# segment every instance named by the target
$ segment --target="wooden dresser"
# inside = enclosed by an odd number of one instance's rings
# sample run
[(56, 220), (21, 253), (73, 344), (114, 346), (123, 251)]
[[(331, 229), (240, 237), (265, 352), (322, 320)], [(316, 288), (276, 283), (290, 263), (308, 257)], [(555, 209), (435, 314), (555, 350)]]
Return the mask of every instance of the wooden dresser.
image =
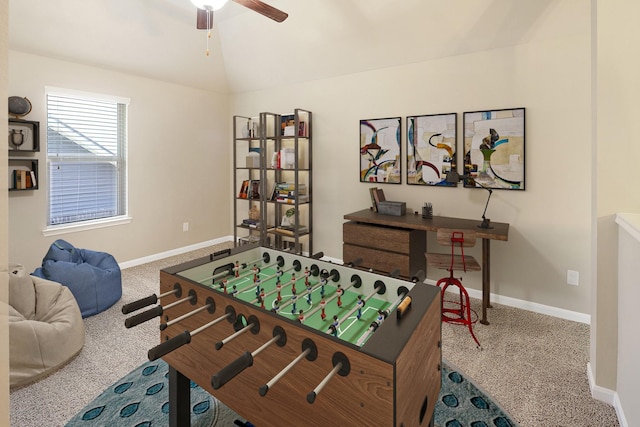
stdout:
[(360, 266), (368, 269), (370, 268), (377, 272), (389, 273), (396, 269), (400, 269), (400, 275), (408, 279), (420, 270), (426, 273), (425, 265), (426, 239), (426, 231), (405, 229), (394, 227), (369, 224), (351, 221), (343, 224), (343, 261), (349, 262), (359, 258), (363, 260)]
[(477, 238), (482, 239), (482, 308), (481, 323), (488, 324), (486, 312), (490, 304), (490, 240), (508, 241), (509, 223), (491, 222), (491, 228), (479, 228), (480, 221), (460, 218), (437, 216), (427, 219), (420, 216), (410, 214), (399, 216), (382, 215), (367, 209), (344, 215), (344, 219), (350, 221), (343, 224), (343, 262), (349, 262), (359, 258), (363, 258), (362, 267), (371, 268), (377, 272), (387, 273), (400, 268), (402, 278), (411, 278), (417, 271), (422, 270), (426, 273), (426, 232), (436, 232), (441, 229), (475, 230)]

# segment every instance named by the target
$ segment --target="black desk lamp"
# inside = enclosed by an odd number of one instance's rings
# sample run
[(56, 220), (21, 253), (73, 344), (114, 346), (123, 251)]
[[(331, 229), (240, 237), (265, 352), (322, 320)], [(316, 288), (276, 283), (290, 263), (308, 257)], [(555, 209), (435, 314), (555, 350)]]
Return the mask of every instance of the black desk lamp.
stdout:
[(489, 193), (482, 216), (482, 220), (481, 224), (477, 226), (478, 228), (489, 229), (493, 228), (490, 224), (490, 219), (485, 217), (490, 198), (492, 194), (492, 189), (489, 188), (474, 180), (472, 176), (468, 175), (459, 175), (456, 170), (452, 170), (447, 173), (445, 182), (450, 183), (454, 183), (457, 185), (458, 182), (463, 180), (470, 179), (476, 184), (488, 191)]

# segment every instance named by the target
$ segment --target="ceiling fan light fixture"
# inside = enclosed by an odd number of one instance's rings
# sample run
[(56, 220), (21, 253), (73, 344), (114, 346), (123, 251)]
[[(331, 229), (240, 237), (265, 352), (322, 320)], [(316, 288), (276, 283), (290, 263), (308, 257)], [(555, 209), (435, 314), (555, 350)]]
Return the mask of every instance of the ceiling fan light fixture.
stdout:
[(222, 8), (229, 0), (190, 0), (197, 8), (207, 10), (218, 10)]

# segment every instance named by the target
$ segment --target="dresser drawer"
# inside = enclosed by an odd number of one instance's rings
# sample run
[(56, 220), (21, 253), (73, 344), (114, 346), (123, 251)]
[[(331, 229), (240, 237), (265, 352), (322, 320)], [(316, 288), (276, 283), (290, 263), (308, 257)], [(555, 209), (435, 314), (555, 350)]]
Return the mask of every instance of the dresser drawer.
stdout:
[(352, 245), (345, 243), (343, 245), (343, 262), (351, 262), (358, 258), (362, 258), (362, 262), (359, 267), (368, 269), (372, 269), (376, 272), (380, 272), (389, 273), (399, 268), (401, 277), (410, 277), (412, 273), (410, 263), (410, 259), (407, 255), (384, 251)]
[[(354, 222), (348, 222), (343, 224), (343, 242), (349, 244), (399, 253), (407, 255), (410, 253), (412, 236), (416, 231), (386, 227), (367, 225)], [(424, 232), (420, 233), (416, 232), (424, 235)]]

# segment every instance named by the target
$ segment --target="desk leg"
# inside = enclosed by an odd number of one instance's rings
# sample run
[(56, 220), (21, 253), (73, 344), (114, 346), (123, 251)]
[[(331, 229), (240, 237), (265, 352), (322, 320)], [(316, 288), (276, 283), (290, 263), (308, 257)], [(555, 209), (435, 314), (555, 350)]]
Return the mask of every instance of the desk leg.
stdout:
[(169, 366), (169, 427), (182, 427), (190, 425), (190, 379), (182, 374), (170, 365)]
[(492, 308), (490, 301), (490, 239), (484, 238), (482, 240), (482, 316), (480, 323), (485, 325), (489, 325), (487, 318), (487, 308)]

